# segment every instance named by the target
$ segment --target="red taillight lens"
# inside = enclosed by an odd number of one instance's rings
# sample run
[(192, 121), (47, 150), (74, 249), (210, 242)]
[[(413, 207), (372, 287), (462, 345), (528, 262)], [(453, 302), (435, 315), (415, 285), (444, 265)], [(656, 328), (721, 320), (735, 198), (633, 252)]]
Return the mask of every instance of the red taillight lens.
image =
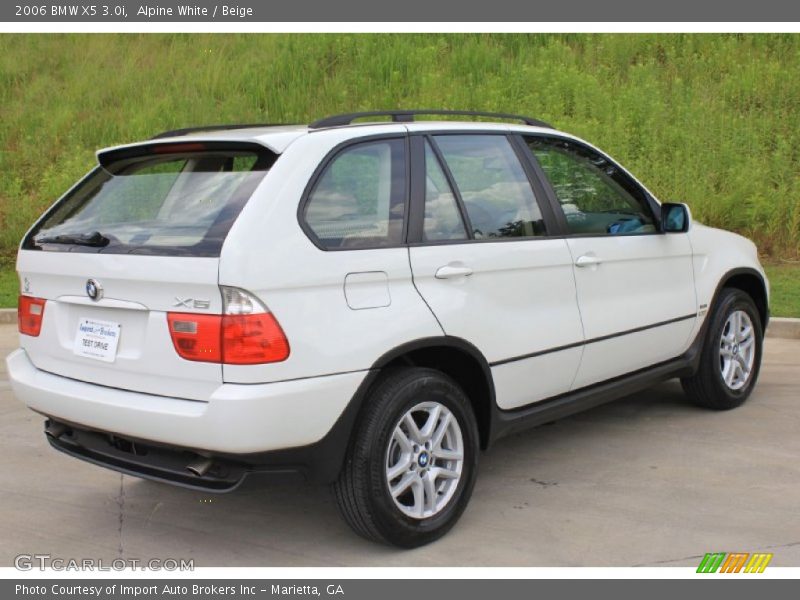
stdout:
[(262, 313), (246, 315), (202, 315), (187, 313), (168, 313), (167, 317), (171, 336), (175, 349), (182, 358), (195, 361), (245, 365), (285, 361), (289, 354), (289, 344), (279, 324), (271, 313)]
[(223, 315), (223, 363), (228, 364), (258, 364), (284, 361), (289, 355), (289, 345), (282, 329), (271, 313), (260, 313), (247, 315)]
[(18, 303), (18, 328), (20, 333), (34, 337), (39, 336), (43, 318), (46, 300), (43, 299), (20, 295)]
[(187, 313), (168, 313), (167, 317), (170, 332), (175, 349), (180, 356), (185, 359), (195, 361), (220, 363), (222, 358), (221, 339), (221, 315), (203, 315)]

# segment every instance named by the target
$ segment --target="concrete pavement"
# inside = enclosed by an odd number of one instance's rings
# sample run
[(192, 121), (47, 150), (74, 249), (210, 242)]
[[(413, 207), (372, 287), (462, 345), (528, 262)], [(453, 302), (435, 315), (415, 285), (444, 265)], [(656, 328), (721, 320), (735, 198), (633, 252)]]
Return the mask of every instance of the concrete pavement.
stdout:
[[(670, 382), (631, 397), (499, 442), (490, 452), (482, 456), (479, 477), (470, 506), (452, 532), (433, 545), (407, 552), (370, 544), (353, 535), (340, 518), (328, 489), (304, 484), (245, 485), (229, 495), (213, 496), (129, 477), (61, 455), (49, 447), (42, 432), (42, 419), (13, 398), (0, 361), (0, 566), (12, 566), (15, 554), (46, 553), (63, 558), (194, 558), (196, 566), (566, 566), (697, 565), (703, 554), (712, 551), (774, 552), (773, 565), (800, 567), (800, 340), (768, 338), (760, 382), (749, 402), (739, 409), (723, 413), (708, 412), (687, 404), (676, 381)], [(0, 325), (0, 357), (16, 346), (15, 326)]]

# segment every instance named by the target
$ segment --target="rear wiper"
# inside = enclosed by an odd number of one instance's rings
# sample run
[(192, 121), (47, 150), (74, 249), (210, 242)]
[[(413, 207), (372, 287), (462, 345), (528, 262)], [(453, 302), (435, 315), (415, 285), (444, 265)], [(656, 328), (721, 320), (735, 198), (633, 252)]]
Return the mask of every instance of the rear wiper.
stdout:
[(87, 234), (64, 234), (39, 238), (35, 240), (35, 244), (70, 244), (97, 247), (104, 247), (108, 245), (110, 240), (98, 231)]

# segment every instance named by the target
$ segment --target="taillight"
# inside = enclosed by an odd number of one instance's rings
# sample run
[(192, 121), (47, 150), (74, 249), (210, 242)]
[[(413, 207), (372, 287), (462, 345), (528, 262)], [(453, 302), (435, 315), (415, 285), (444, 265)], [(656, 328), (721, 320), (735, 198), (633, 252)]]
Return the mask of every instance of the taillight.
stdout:
[(223, 315), (223, 362), (227, 364), (257, 364), (283, 361), (289, 356), (289, 347), (288, 342), (279, 324), (271, 313), (247, 315)]
[(172, 340), (177, 353), (183, 358), (194, 361), (221, 363), (221, 315), (207, 315), (187, 313), (168, 313), (167, 317)]
[(21, 295), (18, 302), (18, 328), (20, 333), (34, 337), (38, 337), (40, 333), (43, 317), (46, 300), (44, 299)]
[(290, 350), (287, 338), (276, 319), (260, 301), (249, 293), (237, 288), (221, 287), (224, 315), (206, 315), (190, 313), (168, 313), (168, 323), (173, 343), (178, 354), (187, 360), (230, 364), (259, 364), (284, 361), (289, 355)]

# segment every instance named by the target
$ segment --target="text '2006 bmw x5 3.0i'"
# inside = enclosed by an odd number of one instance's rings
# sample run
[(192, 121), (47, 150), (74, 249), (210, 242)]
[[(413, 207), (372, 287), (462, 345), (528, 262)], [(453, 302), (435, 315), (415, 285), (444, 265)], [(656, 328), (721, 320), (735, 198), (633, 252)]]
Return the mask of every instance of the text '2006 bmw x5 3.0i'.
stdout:
[[(6, 359), (14, 394), (44, 417), (49, 443), (62, 452), (125, 473), (210, 491), (230, 491), (251, 473), (299, 471), (313, 481), (331, 483), (345, 520), (364, 537), (410, 548), (433, 540), (448, 530), (464, 510), (475, 483), (478, 453), (506, 433), (569, 415), (668, 378), (680, 377), (688, 397), (701, 406), (725, 410), (745, 402), (757, 379), (768, 312), (768, 287), (753, 244), (740, 236), (692, 223), (685, 204), (660, 204), (647, 189), (604, 153), (583, 141), (529, 118), (484, 113), (493, 122), (415, 121), (414, 116), (448, 111), (394, 111), (333, 116), (307, 126), (218, 126), (170, 132), (144, 142), (99, 151), (97, 167), (56, 202), (25, 236), (18, 255), (20, 348)], [(379, 115), (392, 121), (363, 122)]]

